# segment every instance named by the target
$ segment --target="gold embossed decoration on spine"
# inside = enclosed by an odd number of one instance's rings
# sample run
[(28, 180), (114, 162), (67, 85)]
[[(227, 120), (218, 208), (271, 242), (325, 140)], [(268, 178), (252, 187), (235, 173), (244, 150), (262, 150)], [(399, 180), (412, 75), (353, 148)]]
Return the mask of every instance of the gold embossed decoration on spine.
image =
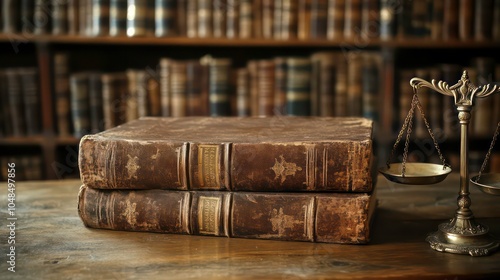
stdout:
[(220, 188), (220, 184), (219, 157), (219, 145), (198, 145), (198, 172), (199, 180), (202, 189), (216, 189)]
[(220, 215), (221, 205), (221, 197), (212, 197), (200, 196), (198, 204), (198, 222), (199, 230), (200, 234), (213, 235), (218, 236), (219, 234)]

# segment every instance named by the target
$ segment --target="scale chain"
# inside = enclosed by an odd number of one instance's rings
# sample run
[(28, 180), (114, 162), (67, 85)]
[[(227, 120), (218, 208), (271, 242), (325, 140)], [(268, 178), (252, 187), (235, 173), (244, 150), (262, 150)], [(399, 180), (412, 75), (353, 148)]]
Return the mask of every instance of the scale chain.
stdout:
[(492, 152), (494, 146), (498, 135), (500, 131), (500, 122), (499, 122), (496, 129), (491, 143), (488, 151), (482, 164), (481, 168), (475, 181), (477, 183), (479, 180), (488, 162)]
[(416, 101), (416, 105), (420, 113), (429, 134), (433, 141), (434, 146), (436, 149), (438, 153), (440, 159), (443, 165), (443, 169), (445, 168), (446, 164), (446, 162), (443, 155), (442, 154), (437, 141), (432, 131), (423, 111), (422, 107), (417, 95), (417, 88), (413, 87), (413, 88), (415, 95)]

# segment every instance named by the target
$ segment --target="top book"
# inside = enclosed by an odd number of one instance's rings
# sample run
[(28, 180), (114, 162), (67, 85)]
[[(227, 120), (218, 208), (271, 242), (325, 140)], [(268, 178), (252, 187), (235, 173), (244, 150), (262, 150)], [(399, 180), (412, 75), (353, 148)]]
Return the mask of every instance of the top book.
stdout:
[(145, 117), (96, 134), (83, 136), (80, 143), (79, 162), (81, 179), (87, 187), (102, 189), (153, 189), (200, 190), (320, 192), (370, 192), (374, 186), (372, 139), (372, 121), (364, 118), (296, 117), (243, 118), (239, 117), (196, 117), (174, 118)]

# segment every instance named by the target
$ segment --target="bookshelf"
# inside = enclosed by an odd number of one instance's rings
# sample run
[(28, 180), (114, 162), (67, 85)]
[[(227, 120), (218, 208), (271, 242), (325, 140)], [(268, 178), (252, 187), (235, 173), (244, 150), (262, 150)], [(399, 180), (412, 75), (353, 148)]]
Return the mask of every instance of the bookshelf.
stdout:
[[(395, 27), (394, 33), (382, 35), (364, 31), (365, 36), (339, 37), (299, 35), (304, 11), (301, 3), (312, 5), (317, 2), (323, 2), (329, 5), (336, 2), (346, 3), (351, 1), (310, 1), (295, 0), (297, 7), (297, 34), (287, 39), (270, 37), (264, 38), (265, 34), (254, 34), (247, 38), (188, 37), (186, 27), (183, 34), (163, 37), (151, 35), (130, 37), (123, 36), (90, 36), (78, 33), (53, 34), (49, 31), (39, 34), (22, 32), (0, 33), (0, 43), (2, 67), (34, 67), (38, 68), (40, 117), (40, 132), (35, 135), (19, 136), (1, 135), (0, 142), (3, 157), (30, 154), (40, 155), (41, 161), (41, 172), (43, 180), (78, 176), (75, 154), (78, 150), (79, 137), (58, 134), (58, 106), (55, 101), (54, 58), (57, 53), (67, 53), (71, 58), (70, 73), (86, 71), (123, 72), (128, 68), (150, 69), (159, 73), (160, 59), (166, 57), (176, 60), (199, 60), (205, 55), (231, 59), (233, 70), (246, 66), (250, 60), (272, 59), (280, 56), (295, 57), (310, 57), (316, 53), (332, 51), (341, 54), (372, 52), (380, 57), (377, 97), (378, 128), (377, 139), (380, 148), (379, 157), (383, 161), (399, 127), (400, 111), (404, 111), (399, 101), (401, 95), (400, 84), (403, 70), (433, 67), (442, 63), (454, 63), (469, 67), (474, 57), (490, 57), (498, 64), (500, 60), (498, 31), (491, 30), (491, 38), (474, 38), (474, 28), (466, 34), (462, 27), (456, 26), (457, 32), (455, 37), (444, 39), (433, 35), (409, 34), (404, 16), (410, 19), (419, 17), (408, 14), (407, 1), (401, 1), (402, 12), (396, 13), (392, 23)], [(376, 2), (378, 17), (388, 1), (352, 1), (361, 3), (361, 12), (372, 3)], [(474, 138), (477, 147), (488, 145), (490, 135)], [(499, 20), (498, 1), (491, 1), (496, 9), (490, 22), (493, 27)], [(388, 23), (374, 17), (378, 27), (377, 33), (381, 33)], [(456, 139), (449, 139), (445, 149), (454, 150), (458, 145)], [(462, 4), (469, 1), (453, 1), (445, 0), (444, 4)], [(87, 1), (101, 5), (109, 5), (110, 1)], [(469, 18), (469, 26), (480, 25)], [(241, 1), (241, 2), (266, 3), (271, 1)], [(177, 3), (203, 2), (186, 0)], [(434, 27), (428, 26), (429, 33), (433, 33)], [(5, 17), (1, 29), (5, 31)], [(431, 6), (433, 1), (422, 1)], [(461, 7), (457, 13), (465, 11)], [(261, 18), (261, 28), (265, 20)], [(234, 3), (230, 0), (221, 2)], [(73, 1), (58, 1), (69, 3)]]

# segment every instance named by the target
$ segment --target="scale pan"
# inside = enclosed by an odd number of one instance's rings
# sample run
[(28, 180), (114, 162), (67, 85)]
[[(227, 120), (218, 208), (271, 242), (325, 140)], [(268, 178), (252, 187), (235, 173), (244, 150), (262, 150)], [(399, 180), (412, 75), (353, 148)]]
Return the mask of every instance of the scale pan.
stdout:
[(476, 181), (478, 176), (475, 176), (470, 179), (470, 182), (476, 185), (482, 192), (493, 195), (500, 195), (500, 174), (498, 173), (489, 173), (485, 174), (482, 174), (479, 180), (481, 182), (474, 182)]
[(405, 174), (406, 175), (402, 176), (402, 163), (394, 163), (389, 165), (389, 167), (385, 166), (379, 169), (379, 172), (383, 174), (387, 179), (393, 182), (401, 184), (420, 185), (434, 184), (443, 181), (451, 171), (451, 168), (447, 166), (444, 166), (441, 164), (423, 163), (405, 163), (406, 169)]

